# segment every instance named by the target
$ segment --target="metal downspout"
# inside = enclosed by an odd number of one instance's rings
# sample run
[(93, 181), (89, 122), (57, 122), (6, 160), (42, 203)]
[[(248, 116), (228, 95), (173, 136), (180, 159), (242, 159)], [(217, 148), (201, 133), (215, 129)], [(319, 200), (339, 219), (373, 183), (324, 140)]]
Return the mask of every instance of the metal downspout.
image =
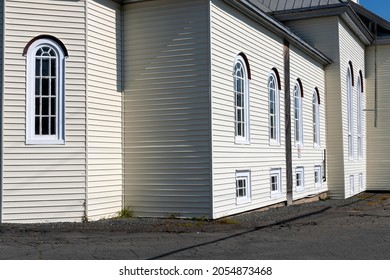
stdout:
[(291, 128), (291, 107), (290, 84), (290, 51), (289, 42), (285, 40), (283, 49), (284, 65), (284, 76), (285, 98), (284, 97), (285, 105), (285, 138), (286, 160), (286, 185), (287, 205), (292, 205), (293, 201), (293, 186), (292, 163)]

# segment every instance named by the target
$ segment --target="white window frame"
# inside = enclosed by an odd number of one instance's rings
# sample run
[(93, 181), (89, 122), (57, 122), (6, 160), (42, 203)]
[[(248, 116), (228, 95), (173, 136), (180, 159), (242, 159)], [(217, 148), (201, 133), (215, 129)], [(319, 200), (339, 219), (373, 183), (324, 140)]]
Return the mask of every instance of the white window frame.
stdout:
[[(278, 80), (275, 72), (272, 70), (269, 75), (267, 84), (268, 90), (268, 103), (269, 125), (269, 137), (270, 145), (280, 145), (280, 94), (278, 86)], [(273, 94), (274, 101), (271, 98), (271, 94)], [(272, 118), (274, 123), (271, 122)]]
[(302, 90), (298, 82), (296, 81), (295, 83), (293, 93), (294, 91), (294, 122), (295, 130), (294, 128), (295, 134), (295, 143), (297, 147), (299, 146), (303, 147), (303, 126), (302, 95)]
[(348, 123), (348, 150), (349, 160), (354, 160), (354, 124), (353, 120), (354, 116), (353, 103), (353, 88), (352, 79), (353, 79), (352, 75), (352, 71), (350, 67), (351, 66), (348, 66), (347, 75), (347, 103)]
[[(252, 202), (251, 201), (251, 173), (248, 169), (244, 171), (236, 171), (235, 182), (236, 182), (235, 186), (236, 198), (236, 204), (238, 205), (248, 203)], [(239, 185), (240, 181), (245, 183), (244, 189), (245, 195), (239, 195), (239, 190), (240, 186)]]
[(363, 191), (365, 190), (363, 177), (363, 173), (359, 173), (358, 177), (359, 181), (359, 191)]
[(320, 113), (319, 98), (316, 90), (314, 90), (313, 95), (312, 104), (313, 110), (312, 114), (313, 118), (313, 146), (315, 149), (319, 149), (321, 145), (320, 132)]
[(350, 194), (353, 195), (355, 194), (355, 188), (354, 179), (354, 175), (350, 175), (349, 179), (350, 183)]
[(361, 160), (363, 159), (363, 124), (362, 126), (363, 120), (363, 110), (362, 106), (363, 98), (363, 90), (361, 84), (361, 78), (359, 74), (357, 85), (357, 139), (358, 159)]
[[(250, 136), (249, 113), (249, 85), (248, 70), (245, 61), (241, 55), (238, 55), (234, 61), (233, 74), (234, 99), (235, 115), (234, 125), (235, 127), (235, 143), (240, 144), (250, 144)], [(240, 79), (242, 80), (241, 91), (238, 91), (237, 83)], [(236, 66), (240, 67), (242, 72), (243, 72), (241, 76), (237, 75), (237, 68)], [(241, 99), (237, 98), (241, 94)], [(238, 104), (239, 99), (241, 104)]]
[[(315, 166), (314, 169), (314, 187), (316, 188), (320, 188), (322, 185), (322, 173), (321, 166)], [(318, 175), (318, 183), (316, 180), (316, 172)]]
[[(270, 172), (270, 189), (271, 197), (278, 197), (282, 195), (282, 184), (281, 169), (279, 168), (277, 169), (271, 169)], [(273, 190), (273, 183), (276, 182), (276, 186), (277, 186), (275, 190)], [(273, 178), (277, 179), (275, 180), (277, 181), (273, 181)]]
[[(27, 52), (26, 69), (26, 138), (26, 144), (40, 144), (44, 145), (49, 144), (65, 144), (65, 119), (64, 114), (65, 108), (64, 103), (65, 95), (64, 97), (65, 89), (65, 57), (62, 48), (54, 41), (46, 38), (42, 38), (35, 41), (30, 45)], [(56, 133), (52, 135), (35, 135), (35, 98), (36, 62), (36, 54), (39, 49), (46, 46), (52, 48), (56, 55), (56, 84), (55, 82), (56, 90), (56, 116), (55, 114), (56, 122), (55, 126), (56, 128)]]
[[(296, 190), (297, 192), (301, 192), (304, 191), (305, 187), (304, 186), (305, 177), (304, 176), (304, 168), (302, 167), (297, 167), (295, 171), (295, 180)], [(299, 176), (300, 178), (297, 177)]]

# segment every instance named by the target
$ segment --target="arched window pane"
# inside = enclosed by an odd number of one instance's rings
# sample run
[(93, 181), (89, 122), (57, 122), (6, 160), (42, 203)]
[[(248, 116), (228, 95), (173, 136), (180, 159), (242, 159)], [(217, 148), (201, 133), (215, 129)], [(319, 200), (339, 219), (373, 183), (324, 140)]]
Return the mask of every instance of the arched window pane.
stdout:
[(64, 78), (65, 73), (63, 72), (64, 54), (62, 48), (55, 42), (49, 39), (38, 39), (32, 43), (27, 51), (27, 75), (26, 110), (26, 143), (31, 144), (60, 144), (64, 143)]
[(278, 92), (276, 76), (274, 72), (272, 72), (269, 77), (268, 82), (268, 86), (269, 108), (269, 133), (270, 143), (273, 144), (278, 144), (279, 142), (279, 134), (280, 136), (279, 128), (279, 92)]
[(295, 140), (297, 145), (302, 145), (303, 143), (303, 129), (302, 108), (302, 94), (300, 86), (299, 85), (297, 81), (294, 86), (294, 114), (295, 136)]
[(238, 56), (235, 63), (233, 76), (234, 82), (235, 108), (235, 132), (236, 142), (241, 142), (241, 143), (250, 141), (249, 140), (249, 85), (245, 63), (241, 56)]
[(347, 75), (347, 102), (348, 122), (348, 140), (349, 158), (351, 161), (354, 157), (354, 148), (353, 127), (353, 92), (352, 79), (351, 70), (352, 69), (348, 68)]

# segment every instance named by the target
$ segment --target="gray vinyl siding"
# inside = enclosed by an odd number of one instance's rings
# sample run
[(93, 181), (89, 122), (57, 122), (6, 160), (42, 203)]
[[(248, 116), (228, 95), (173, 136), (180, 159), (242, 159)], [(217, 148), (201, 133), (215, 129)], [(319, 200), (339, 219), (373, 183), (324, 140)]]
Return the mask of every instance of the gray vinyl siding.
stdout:
[(107, 0), (101, 1), (88, 1), (88, 55), (88, 131), (88, 219), (95, 219), (114, 215), (122, 208), (122, 128), (121, 55), (121, 14), (120, 5), (112, 1)]
[[(5, 20), (6, 24), (5, 35), (4, 121), (3, 198), (3, 222), (80, 221), (84, 213), (86, 169), (85, 154), (85, 101), (85, 12), (84, 1), (15, 0), (6, 2)], [(22, 55), (24, 47), (31, 39), (42, 34), (50, 34), (61, 40), (68, 49), (69, 56), (66, 60), (66, 84), (65, 101), (66, 145), (25, 145), (26, 58)]]
[[(351, 30), (347, 26), (342, 20), (339, 20), (339, 34), (340, 38), (339, 42), (340, 50), (340, 70), (341, 96), (343, 112), (342, 118), (343, 126), (343, 140), (344, 168), (345, 194), (344, 199), (362, 191), (358, 189), (359, 184), (358, 179), (358, 174), (363, 174), (363, 178), (366, 178), (366, 152), (364, 147), (363, 150), (363, 158), (359, 161), (357, 150), (358, 145), (357, 138), (357, 84), (359, 72), (360, 70), (365, 78), (365, 46)], [(348, 64), (351, 60), (353, 67), (354, 84), (353, 91), (353, 113), (354, 159), (349, 161), (348, 142), (348, 127), (347, 92), (347, 84), (346, 80)], [(366, 140), (366, 129), (365, 112), (363, 109), (363, 146), (365, 146)], [(351, 193), (350, 186), (350, 176), (354, 176), (355, 193)], [(365, 108), (365, 93), (363, 90), (363, 108)], [(365, 182), (363, 182), (363, 187), (365, 186)]]
[[(375, 115), (373, 111), (367, 112), (367, 190), (374, 190), (389, 191), (390, 187), (390, 160), (389, 136), (390, 130), (389, 126), (390, 112), (390, 97), (389, 93), (390, 83), (390, 45), (381, 45), (377, 47), (377, 125), (375, 128)], [(366, 68), (367, 83), (366, 87), (367, 104), (366, 108), (370, 110), (375, 110), (375, 47), (367, 47), (366, 59), (367, 63)]]
[[(283, 62), (283, 39), (279, 37), (223, 2), (225, 1), (211, 1), (211, 38), (212, 42), (211, 59), (212, 119), (213, 154), (213, 217), (216, 218), (258, 208), (286, 200), (285, 173), (284, 99)], [(249, 100), (250, 144), (235, 144), (234, 118), (235, 114), (233, 88), (233, 66), (235, 58), (241, 52), (245, 53), (249, 61), (252, 77), (249, 83)], [(272, 68), (276, 68), (280, 74), (282, 89), (280, 93), (280, 146), (273, 146), (269, 144), (268, 121), (268, 94), (267, 85), (270, 72)], [(251, 203), (236, 205), (235, 177), (236, 171), (246, 171), (251, 171)], [(277, 197), (271, 197), (270, 188), (270, 170), (274, 168), (281, 169), (282, 181), (282, 194)]]
[(135, 215), (146, 216), (210, 217), (211, 201), (210, 127), (209, 78), (209, 1), (182, 1), (164, 0), (124, 5), (124, 57), (125, 75), (124, 108), (124, 154), (125, 206), (133, 210)]
[[(326, 149), (326, 104), (325, 81), (325, 72), (323, 66), (306, 55), (302, 51), (291, 45), (290, 56), (291, 69), (290, 73), (291, 111), (292, 149), (292, 153), (293, 159), (292, 163), (294, 180), (293, 185), (293, 200), (327, 191), (327, 182), (322, 182), (322, 186), (318, 188), (314, 186), (314, 170), (315, 166), (321, 166), (322, 173), (324, 171), (323, 160), (323, 154)], [(298, 78), (301, 80), (303, 89), (302, 108), (303, 114), (303, 144), (300, 153), (298, 153), (298, 147), (295, 141), (294, 100), (294, 85)], [(313, 91), (318, 87), (320, 102), (319, 108), (320, 114), (320, 147), (315, 147), (313, 139)], [(295, 173), (298, 167), (304, 167), (304, 190), (297, 190), (296, 186)]]

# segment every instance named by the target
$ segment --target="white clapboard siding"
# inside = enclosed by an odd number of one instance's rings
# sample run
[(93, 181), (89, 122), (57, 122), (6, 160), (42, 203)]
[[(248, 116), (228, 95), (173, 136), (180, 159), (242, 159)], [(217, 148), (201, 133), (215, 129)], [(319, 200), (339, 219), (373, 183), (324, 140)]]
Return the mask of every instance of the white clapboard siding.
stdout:
[[(285, 148), (283, 58), (283, 39), (279, 37), (222, 1), (211, 1), (211, 69), (212, 115), (213, 159), (213, 217), (216, 218), (241, 212), (280, 202), (286, 200), (285, 170)], [(245, 53), (249, 61), (252, 78), (249, 85), (250, 115), (250, 145), (235, 144), (234, 129), (233, 65), (236, 57), (241, 52)], [(280, 126), (281, 142), (280, 146), (270, 146), (268, 128), (268, 97), (267, 86), (269, 74), (272, 68), (276, 68), (280, 74), (282, 88), (280, 94)], [(235, 172), (247, 170), (251, 172), (251, 203), (236, 205)], [(270, 190), (270, 168), (280, 168), (282, 176), (282, 194), (277, 197), (271, 197)]]
[[(340, 73), (341, 89), (343, 132), (344, 175), (345, 185), (344, 183), (345, 194), (344, 198), (347, 198), (364, 190), (365, 182), (363, 181), (363, 187), (359, 187), (359, 174), (363, 174), (363, 179), (366, 177), (366, 156), (365, 149), (363, 149), (363, 158), (359, 159), (358, 155), (357, 128), (357, 84), (359, 72), (360, 70), (365, 78), (365, 46), (343, 21), (339, 19), (339, 35), (340, 57)], [(353, 90), (353, 120), (354, 142), (354, 159), (349, 161), (348, 142), (348, 121), (347, 98), (347, 71), (349, 61), (351, 61), (353, 66), (354, 85)], [(365, 131), (366, 124), (365, 111), (363, 111), (363, 146), (366, 142)], [(350, 180), (350, 176), (354, 176), (354, 191), (351, 191)], [(365, 108), (366, 101), (365, 103), (364, 91), (363, 94), (363, 108)]]
[(365, 86), (367, 99), (367, 104), (366, 108), (371, 110), (375, 109), (375, 56), (376, 54), (377, 68), (377, 125), (375, 128), (375, 117), (374, 112), (367, 112), (367, 190), (373, 190), (390, 191), (390, 156), (389, 137), (390, 129), (389, 125), (390, 113), (390, 95), (388, 94), (390, 86), (390, 45), (378, 45), (376, 51), (374, 46), (367, 49), (366, 62), (366, 67), (367, 85)]
[[(5, 20), (5, 52), (4, 101), (3, 184), (3, 222), (80, 221), (84, 214), (86, 169), (85, 162), (85, 101), (85, 1), (14, 0), (16, 1), (6, 1)], [(23, 49), (30, 40), (41, 34), (53, 35), (63, 42), (68, 50), (69, 56), (66, 60), (66, 86), (65, 99), (66, 145), (25, 145), (25, 117), (26, 59), (23, 55)]]
[(209, 68), (209, 34), (208, 1), (183, 1), (163, 0), (129, 4), (124, 6), (124, 60), (125, 66), (124, 121), (124, 154), (125, 206), (133, 210), (136, 216), (167, 216), (194, 217), (211, 216), (210, 139)]
[[(0, 96), (3, 97), (3, 75), (4, 55), (3, 57), (4, 49), (4, 31), (3, 33), (4, 27), (4, 1), (2, 1), (0, 5)], [(3, 188), (2, 189), (3, 183), (3, 155), (2, 151), (3, 147), (3, 144), (1, 144), (0, 147), (0, 223), (2, 222), (3, 204), (2, 200)], [(0, 98), (0, 143), (4, 143), (3, 142), (3, 128), (4, 130), (3, 121), (3, 98)]]
[(119, 4), (109, 0), (98, 1), (88, 0), (87, 10), (88, 58), (88, 126), (88, 195), (87, 216), (91, 220), (114, 215), (121, 209), (122, 205), (122, 98), (121, 92), (122, 88), (121, 35), (121, 13)]
[[(322, 65), (306, 55), (302, 51), (291, 45), (290, 54), (290, 78), (291, 108), (292, 154), (293, 158), (292, 162), (294, 183), (293, 181), (293, 200), (327, 191), (327, 182), (323, 182), (320, 188), (315, 187), (314, 180), (314, 170), (315, 166), (320, 166), (324, 172), (323, 159), (323, 154), (326, 147), (326, 106), (325, 83), (325, 72)], [(303, 130), (303, 144), (299, 154), (298, 147), (295, 142), (294, 100), (294, 86), (297, 79), (301, 80), (303, 89), (302, 108)], [(319, 109), (320, 113), (320, 148), (314, 147), (313, 136), (313, 110), (312, 101), (315, 88), (318, 88), (320, 101)], [(304, 171), (304, 190), (297, 190), (296, 186), (295, 173), (297, 167), (303, 167)]]
[(345, 182), (344, 169), (343, 130), (341, 119), (342, 119), (341, 93), (340, 70), (339, 26), (339, 19), (336, 17), (325, 17), (313, 19), (303, 20), (287, 22), (287, 25), (296, 33), (305, 40), (318, 49), (334, 62), (327, 66), (325, 70), (326, 121), (327, 121), (326, 135), (327, 155), (327, 179), (329, 194), (334, 198), (345, 198), (345, 193), (344, 186)]

